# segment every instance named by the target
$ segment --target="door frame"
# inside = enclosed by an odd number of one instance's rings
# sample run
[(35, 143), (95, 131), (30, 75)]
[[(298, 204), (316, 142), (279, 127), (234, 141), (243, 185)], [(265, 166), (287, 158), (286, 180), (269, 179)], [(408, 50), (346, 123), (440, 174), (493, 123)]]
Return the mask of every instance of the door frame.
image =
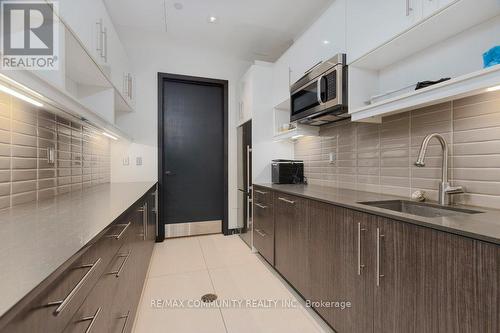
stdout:
[(165, 206), (166, 200), (164, 189), (166, 182), (166, 177), (164, 177), (164, 155), (163, 151), (164, 133), (164, 119), (163, 114), (164, 96), (163, 92), (165, 82), (169, 81), (218, 86), (223, 88), (223, 161), (223, 207), (222, 226), (221, 230), (224, 235), (229, 235), (228, 220), (228, 127), (228, 80), (223, 80), (183, 75), (158, 72), (158, 116), (157, 120), (158, 126), (158, 210), (158, 221), (159, 221), (157, 241), (162, 242), (165, 238), (165, 214), (163, 210)]

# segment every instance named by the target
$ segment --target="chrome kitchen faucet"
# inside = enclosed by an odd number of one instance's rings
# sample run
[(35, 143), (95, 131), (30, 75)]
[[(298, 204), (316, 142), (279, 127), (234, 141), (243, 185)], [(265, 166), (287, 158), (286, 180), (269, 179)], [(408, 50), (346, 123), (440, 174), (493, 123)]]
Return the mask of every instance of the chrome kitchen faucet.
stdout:
[(431, 139), (436, 138), (440, 143), (443, 151), (442, 168), (442, 178), (441, 182), (439, 186), (439, 204), (444, 205), (450, 205), (450, 195), (464, 193), (464, 190), (462, 186), (451, 186), (451, 185), (448, 179), (448, 159), (449, 153), (448, 145), (445, 139), (442, 135), (437, 133), (433, 133), (426, 136), (423, 141), (420, 150), (418, 158), (415, 164), (418, 167), (425, 167), (425, 157), (427, 150), (428, 145)]

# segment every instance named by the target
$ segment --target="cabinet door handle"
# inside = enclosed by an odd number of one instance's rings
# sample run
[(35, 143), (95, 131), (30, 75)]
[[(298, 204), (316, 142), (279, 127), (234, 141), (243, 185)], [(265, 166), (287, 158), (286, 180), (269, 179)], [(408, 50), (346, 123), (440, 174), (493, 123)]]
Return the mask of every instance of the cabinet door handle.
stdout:
[(361, 232), (367, 231), (366, 230), (365, 228), (361, 228), (361, 223), (358, 223), (358, 231), (357, 235), (358, 237), (357, 250), (358, 268), (358, 275), (361, 275), (363, 267), (364, 269), (365, 267), (365, 265), (361, 263)]
[(96, 50), (101, 57), (102, 57), (103, 40), (102, 35), (102, 28), (103, 24), (102, 23), (102, 19), (101, 19), (96, 22), (96, 38), (97, 42), (96, 45)]
[(410, 14), (413, 9), (411, 6), (411, 0), (406, 0), (406, 15), (407, 17), (411, 15)]
[(380, 248), (381, 239), (385, 236), (380, 232), (380, 228), (377, 228), (376, 233), (377, 231), (376, 246), (376, 287), (380, 286), (380, 278), (384, 277), (384, 276), (381, 272), (381, 267), (380, 269), (381, 263), (381, 246)]
[(107, 42), (108, 37), (107, 32), (107, 28), (104, 28), (103, 31), (103, 57), (105, 62), (107, 63), (108, 59), (108, 40)]
[(143, 240), (146, 240), (148, 236), (148, 215), (148, 204), (146, 203), (144, 203), (144, 205), (142, 209), (143, 215), (143, 227), (144, 233)]
[(99, 307), (93, 316), (85, 317), (84, 317), (79, 320), (80, 322), (85, 321), (90, 321), (90, 323), (85, 331), (85, 333), (91, 333), (93, 329), (94, 325), (98, 318), (101, 312), (101, 307)]
[(289, 204), (294, 205), (295, 203), (295, 201), (293, 201), (280, 197), (278, 197), (278, 199)]
[(117, 279), (120, 275), (123, 269), (131, 254), (131, 250), (129, 250), (128, 253), (124, 254), (120, 254), (116, 257), (119, 258), (124, 258), (124, 259), (118, 270), (111, 272), (107, 273), (111, 275), (114, 274)]
[(132, 99), (132, 77), (130, 73), (128, 75), (128, 80), (129, 86), (128, 93), (129, 99)]
[(83, 265), (74, 268), (76, 269), (91, 268), (87, 272), (70, 292), (63, 300), (59, 301), (49, 302), (46, 306), (53, 306), (57, 305), (57, 307), (54, 311), (52, 315), (57, 316), (63, 311), (86, 282), (93, 274), (97, 268), (100, 264), (102, 260), (101, 258), (98, 258), (93, 264)]
[(130, 311), (128, 311), (126, 315), (120, 316), (119, 319), (125, 319), (124, 324), (122, 328), (121, 333), (125, 332), (125, 331), (127, 327), (130, 314)]
[(254, 229), (260, 236), (265, 237), (267, 236), (267, 234), (263, 232), (259, 229), (256, 228)]
[(118, 240), (120, 239), (131, 224), (131, 222), (126, 223), (128, 224), (118, 224), (115, 226), (125, 226), (119, 234), (115, 234), (107, 236), (107, 237), (112, 238), (114, 238)]
[(256, 206), (262, 209), (266, 209), (267, 207), (267, 206), (257, 203), (255, 203)]
[(128, 96), (128, 87), (127, 80), (127, 76), (124, 72), (123, 77), (123, 86), (122, 91), (125, 96)]
[(268, 192), (257, 190), (255, 190), (255, 192), (262, 195), (266, 195)]

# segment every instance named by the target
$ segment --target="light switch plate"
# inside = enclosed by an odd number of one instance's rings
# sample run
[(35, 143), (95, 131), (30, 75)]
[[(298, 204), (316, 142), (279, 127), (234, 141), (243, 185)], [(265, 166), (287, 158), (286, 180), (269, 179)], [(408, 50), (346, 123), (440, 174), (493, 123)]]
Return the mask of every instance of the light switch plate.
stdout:
[(141, 166), (142, 164), (142, 157), (138, 156), (140, 157), (136, 157), (136, 164), (137, 166)]
[(123, 157), (123, 166), (128, 166), (130, 164), (130, 160), (129, 157), (125, 157), (124, 159)]

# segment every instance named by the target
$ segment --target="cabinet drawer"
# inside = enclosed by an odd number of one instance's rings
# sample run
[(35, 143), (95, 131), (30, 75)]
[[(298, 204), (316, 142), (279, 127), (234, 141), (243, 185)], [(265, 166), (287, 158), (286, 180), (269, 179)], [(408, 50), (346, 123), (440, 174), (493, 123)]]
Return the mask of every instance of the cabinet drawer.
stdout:
[(306, 298), (310, 296), (309, 273), (309, 260), (308, 256), (309, 240), (309, 226), (308, 213), (309, 201), (306, 199), (278, 192), (275, 195), (274, 205), (275, 215), (275, 267), (302, 296)]
[(254, 203), (254, 213), (253, 217), (254, 221), (253, 234), (254, 246), (265, 259), (273, 265), (274, 263), (274, 211), (273, 206), (260, 203)]
[(271, 192), (268, 188), (259, 187), (254, 185), (253, 194), (253, 198), (254, 202), (263, 204), (268, 206), (272, 206), (273, 202), (272, 190)]
[(104, 269), (103, 258), (96, 256), (94, 249), (90, 249), (68, 269), (30, 305), (22, 312), (5, 328), (4, 332), (17, 332), (21, 333), (28, 332), (61, 332), (70, 320), (93, 286)]
[(121, 252), (118, 252), (99, 279), (97, 283), (71, 320), (64, 332), (67, 333), (75, 333), (108, 332), (108, 328), (110, 323), (110, 316), (112, 309), (112, 299), (117, 289), (118, 283), (117, 272), (124, 263), (126, 264), (125, 258), (122, 257)]
[(112, 224), (100, 239), (93, 244), (67, 269), (28, 306), (18, 315), (14, 319), (2, 332), (17, 332), (21, 333), (28, 332), (61, 332), (67, 325), (99, 278), (118, 250), (130, 236), (132, 232), (132, 224), (126, 223)]

